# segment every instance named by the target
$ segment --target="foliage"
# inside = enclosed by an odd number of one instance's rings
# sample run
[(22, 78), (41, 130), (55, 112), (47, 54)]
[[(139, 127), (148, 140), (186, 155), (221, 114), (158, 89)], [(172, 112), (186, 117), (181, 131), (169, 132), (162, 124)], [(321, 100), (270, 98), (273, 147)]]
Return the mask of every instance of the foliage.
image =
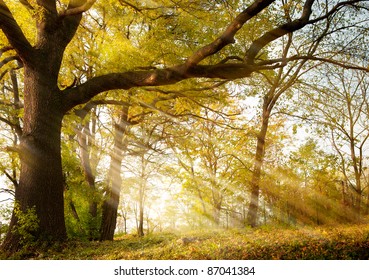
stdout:
[(39, 220), (37, 216), (35, 208), (27, 209), (26, 211), (22, 211), (17, 203), (16, 203), (13, 210), (18, 220), (17, 226), (13, 230), (16, 235), (20, 236), (20, 244), (21, 242), (25, 251), (30, 248), (36, 245), (35, 233), (36, 233), (39, 227)]

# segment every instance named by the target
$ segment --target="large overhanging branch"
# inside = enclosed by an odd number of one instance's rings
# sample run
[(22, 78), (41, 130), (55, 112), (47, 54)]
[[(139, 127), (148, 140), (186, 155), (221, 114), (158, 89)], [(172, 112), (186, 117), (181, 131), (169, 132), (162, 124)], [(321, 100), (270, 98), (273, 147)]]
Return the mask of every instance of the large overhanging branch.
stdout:
[[(310, 20), (310, 18), (315, 0), (306, 0), (304, 4), (300, 18), (285, 23), (266, 33), (252, 43), (244, 60), (238, 58), (236, 63), (232, 63), (226, 60), (214, 65), (208, 65), (198, 64), (205, 58), (218, 52), (226, 46), (234, 42), (234, 37), (238, 30), (251, 18), (259, 13), (276, 0), (257, 0), (237, 17), (216, 40), (200, 49), (188, 58), (184, 64), (174, 66), (162, 69), (152, 69), (109, 74), (93, 78), (80, 86), (63, 91), (65, 111), (71, 110), (74, 106), (85, 103), (98, 94), (105, 91), (120, 89), (127, 90), (134, 87), (141, 87), (160, 86), (174, 84), (183, 80), (191, 78), (217, 78), (227, 80), (231, 80), (248, 77), (254, 72), (269, 69), (274, 69), (282, 67), (290, 61), (298, 59), (306, 60), (307, 59), (317, 60), (317, 58), (310, 56), (288, 58), (280, 60), (272, 60), (260, 62), (254, 61), (258, 53), (268, 44), (287, 34), (292, 33), (303, 28), (308, 24), (317, 23), (316, 19)], [(363, 1), (363, 0), (341, 2), (342, 5), (337, 5), (327, 12), (331, 15), (343, 5), (351, 5)], [(318, 21), (326, 19), (325, 17), (320, 17)]]
[(183, 80), (193, 78), (218, 78), (226, 80), (231, 80), (248, 77), (254, 72), (267, 69), (273, 69), (279, 67), (279, 65), (256, 66), (252, 66), (242, 63), (225, 63), (227, 64), (205, 65), (197, 65), (188, 70), (185, 64), (175, 66), (164, 69), (159, 69), (143, 71), (129, 71), (121, 73), (113, 73), (93, 78), (81, 85), (70, 89), (64, 90), (64, 107), (66, 112), (77, 105), (85, 103), (98, 94), (106, 91), (120, 89), (128, 90), (134, 87), (141, 87), (160, 86), (174, 84)]
[[(236, 17), (236, 18), (216, 40), (200, 49), (188, 58), (184, 64), (171, 67), (164, 69), (159, 69), (143, 71), (130, 71), (123, 73), (115, 73), (93, 78), (85, 83), (75, 88), (69, 89), (64, 91), (64, 105), (65, 111), (71, 110), (74, 106), (88, 102), (92, 98), (99, 93), (110, 90), (121, 89), (127, 90), (133, 87), (154, 86), (159, 86), (173, 84), (188, 78), (218, 78), (228, 80), (249, 77), (253, 72), (265, 69), (274, 69), (281, 66), (275, 65), (254, 66), (253, 63), (221, 63), (214, 65), (199, 65), (198, 63), (210, 56), (218, 52), (226, 46), (234, 42), (234, 37), (246, 22), (274, 2), (276, 0), (256, 0), (256, 1)], [(306, 0), (302, 19), (309, 18), (314, 0)], [(289, 32), (304, 27), (296, 22), (296, 26), (283, 26), (283, 28), (289, 28)]]

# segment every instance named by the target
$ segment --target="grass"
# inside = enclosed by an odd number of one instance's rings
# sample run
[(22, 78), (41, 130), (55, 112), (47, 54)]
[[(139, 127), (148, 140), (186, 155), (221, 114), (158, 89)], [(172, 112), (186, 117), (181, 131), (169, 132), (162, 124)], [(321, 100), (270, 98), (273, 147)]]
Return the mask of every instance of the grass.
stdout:
[[(46, 250), (41, 250), (32, 255), (31, 259), (104, 260), (118, 259), (149, 260), (185, 260), (250, 259), (263, 260), (282, 259), (293, 260), (316, 259), (342, 259), (346, 260), (353, 259), (369, 259), (369, 225), (357, 225), (351, 226), (287, 229), (269, 228), (221, 231), (217, 230), (204, 232), (198, 231), (185, 234), (163, 233), (154, 234), (141, 238), (130, 235), (118, 237), (115, 241), (95, 242), (84, 242), (70, 241), (64, 245)], [(22, 256), (13, 256), (13, 258), (22, 258)]]

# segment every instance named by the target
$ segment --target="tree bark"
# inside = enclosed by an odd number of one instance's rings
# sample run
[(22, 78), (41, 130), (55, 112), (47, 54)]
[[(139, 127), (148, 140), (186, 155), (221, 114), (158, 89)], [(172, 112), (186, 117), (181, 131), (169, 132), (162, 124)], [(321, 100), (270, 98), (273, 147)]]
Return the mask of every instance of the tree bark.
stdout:
[[(143, 175), (145, 174), (145, 169), (143, 166), (141, 176), (143, 176), (139, 179), (141, 179), (139, 190), (139, 202), (138, 200), (139, 206), (139, 218), (137, 232), (138, 236), (143, 237), (144, 235), (144, 207), (145, 199), (146, 183)], [(142, 154), (142, 164), (144, 164), (144, 157)]]
[(97, 216), (98, 210), (97, 212), (98, 205), (96, 196), (97, 190), (95, 182), (95, 178), (94, 171), (92, 167), (92, 157), (93, 159), (91, 148), (93, 140), (95, 133), (95, 131), (91, 131), (89, 127), (90, 123), (90, 119), (86, 124), (80, 127), (78, 133), (78, 140), (80, 148), (80, 153), (81, 163), (84, 173), (85, 179), (90, 189), (91, 193), (89, 204), (89, 216), (90, 214), (88, 233), (89, 231), (89, 239), (92, 240), (97, 239), (96, 232), (98, 232), (98, 227), (96, 222)]
[(120, 196), (122, 182), (121, 171), (121, 166), (123, 158), (123, 153), (126, 148), (126, 143), (124, 139), (128, 126), (128, 110), (129, 108), (128, 105), (123, 107), (120, 118), (119, 123), (115, 125), (114, 136), (114, 146), (113, 151), (111, 155), (111, 161), (110, 163), (107, 187), (108, 188), (107, 195), (107, 199), (103, 202), (102, 216), (102, 220), (100, 230), (100, 240), (113, 240), (115, 231), (118, 211)]
[[(23, 213), (30, 209), (35, 209), (38, 220), (38, 229), (34, 232), (30, 233), (35, 236), (35, 240), (61, 241), (66, 239), (66, 229), (64, 219), (64, 209), (63, 192), (64, 188), (60, 148), (61, 148), (61, 131), (63, 115), (60, 91), (49, 74), (44, 73), (44, 69), (36, 69), (33, 67), (25, 66), (25, 89), (24, 122), (23, 132), (20, 142), (19, 150), (21, 165), (19, 185), (15, 192), (15, 200), (18, 208)], [(12, 217), (8, 233), (3, 244), (3, 250), (11, 252), (17, 251), (21, 245), (23, 236), (17, 233), (17, 227), (20, 226), (18, 214), (14, 211)]]
[(64, 216), (64, 180), (62, 171), (61, 150), (61, 133), (62, 121), (66, 111), (62, 93), (57, 85), (58, 76), (65, 48), (73, 37), (81, 19), (80, 15), (61, 20), (56, 13), (56, 3), (51, 1), (45, 2), (40, 0), (39, 5), (46, 9), (40, 9), (37, 19), (37, 41), (34, 47), (30, 45), (4, 2), (0, 0), (0, 27), (19, 56), (24, 66), (24, 124), (20, 144), (18, 148), (21, 166), (19, 184), (15, 192), (15, 200), (16, 206), (13, 212), (8, 232), (1, 248), (8, 253), (19, 251), (23, 247), (31, 244), (25, 244), (25, 235), (18, 230), (22, 225), (20, 217), (30, 209), (34, 210), (37, 217), (37, 227), (32, 227), (28, 233), (32, 238), (33, 246), (37, 243), (65, 241), (67, 237)]
[(142, 199), (140, 199), (139, 208), (139, 214), (138, 231), (138, 236), (143, 237), (144, 235), (144, 204)]
[(264, 161), (265, 149), (265, 143), (267, 131), (268, 129), (270, 112), (268, 108), (268, 104), (264, 100), (264, 105), (262, 119), (262, 126), (258, 134), (257, 139), (257, 144), (254, 163), (253, 172), (251, 182), (251, 194), (247, 217), (248, 224), (252, 227), (257, 227), (257, 215), (259, 207), (260, 183), (262, 167)]

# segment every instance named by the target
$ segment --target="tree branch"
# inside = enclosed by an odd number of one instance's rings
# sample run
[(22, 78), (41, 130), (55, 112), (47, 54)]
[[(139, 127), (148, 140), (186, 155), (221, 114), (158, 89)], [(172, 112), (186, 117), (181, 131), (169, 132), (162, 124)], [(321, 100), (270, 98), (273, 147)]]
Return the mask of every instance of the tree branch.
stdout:
[(358, 65), (350, 64), (342, 62), (332, 59), (328, 58), (324, 58), (318, 57), (311, 55), (303, 55), (301, 56), (294, 56), (286, 59), (285, 61), (288, 62), (298, 60), (303, 60), (318, 61), (334, 65), (347, 69), (363, 71), (367, 73), (369, 72), (369, 67), (366, 67)]
[(26, 38), (23, 32), (15, 20), (12, 14), (3, 0), (0, 0), (0, 26), (12, 47), (14, 48), (22, 60), (26, 59), (28, 57), (32, 56), (33, 50), (32, 46)]
[[(227, 63), (228, 59), (218, 64), (210, 65), (197, 64), (207, 57), (217, 52), (229, 44), (233, 43), (235, 34), (243, 25), (248, 20), (259, 13), (276, 0), (257, 0), (239, 15), (227, 28), (220, 37), (210, 44), (200, 49), (187, 59), (186, 63), (162, 69), (153, 69), (130, 71), (122, 73), (114, 73), (92, 78), (83, 84), (73, 88), (64, 90), (64, 111), (68, 111), (77, 105), (85, 103), (98, 94), (105, 91), (120, 89), (127, 90), (133, 87), (141, 87), (160, 86), (174, 84), (183, 80), (191, 78), (217, 78), (225, 80), (231, 80), (248, 77), (255, 71), (280, 68), (284, 66), (288, 62), (299, 59), (310, 59), (323, 61), (326, 59), (318, 59), (311, 56), (304, 56), (288, 58), (281, 60), (272, 60), (255, 64), (254, 60), (259, 51), (271, 42), (282, 36), (300, 29), (310, 23), (309, 19), (312, 13), (312, 7), (316, 0), (306, 0), (300, 18), (284, 24), (266, 33), (258, 39), (253, 42), (250, 47), (244, 62), (231, 62)], [(344, 64), (336, 62), (336, 65), (344, 66)]]
[(249, 65), (242, 63), (229, 63), (227, 64), (205, 65), (197, 65), (185, 71), (186, 65), (184, 64), (171, 67), (165, 69), (161, 69), (142, 71), (130, 71), (122, 73), (113, 73), (93, 78), (81, 85), (70, 89), (64, 90), (64, 105), (65, 111), (68, 111), (77, 105), (85, 103), (98, 94), (105, 91), (120, 89), (127, 90), (134, 87), (154, 86), (158, 86), (174, 84), (183, 80), (191, 78), (218, 78), (227, 80), (231, 80), (250, 76), (252, 72), (268, 68), (266, 66), (260, 67), (249, 66)]
[(23, 68), (23, 62), (19, 60), (21, 59), (18, 57), (19, 58), (15, 59), (18, 63), (17, 67), (12, 67), (14, 68), (7, 69), (3, 72), (0, 75), (0, 82), (8, 72), (12, 70), (17, 70)]
[(316, 0), (306, 0), (302, 13), (301, 17), (297, 19), (290, 22), (284, 24), (266, 33), (255, 41), (253, 41), (250, 47), (245, 56), (245, 61), (249, 64), (254, 64), (254, 60), (257, 55), (260, 51), (262, 49), (268, 44), (277, 39), (287, 34), (298, 30), (302, 28), (308, 24), (310, 16), (312, 12), (312, 6)]
[[(6, 193), (12, 195), (14, 197), (15, 196), (15, 192), (14, 191), (9, 189), (1, 188), (0, 191), (0, 193)], [(6, 201), (6, 200), (2, 200), (4, 201), (0, 201), (2, 202)], [(8, 200), (10, 199), (6, 199)]]
[(257, 0), (245, 10), (236, 17), (234, 21), (230, 24), (220, 37), (211, 43), (203, 47), (197, 51), (190, 57), (186, 60), (186, 68), (190, 68), (196, 65), (207, 57), (208, 57), (220, 51), (226, 46), (235, 42), (234, 37), (246, 22), (258, 14), (264, 9), (274, 2), (276, 0)]
[(14, 123), (2, 117), (0, 117), (0, 121), (6, 124), (12, 128), (12, 130), (13, 128), (18, 137), (21, 137), (22, 135), (22, 129), (18, 124), (14, 124)]
[(36, 0), (38, 5), (42, 6), (44, 8), (49, 12), (54, 15), (58, 14), (57, 13), (56, 2), (55, 0)]
[(70, 16), (75, 15), (79, 15), (87, 11), (93, 6), (96, 1), (97, 0), (85, 0), (84, 4), (76, 6), (74, 6), (72, 0), (70, 6), (65, 10), (60, 13), (59, 16), (62, 17)]
[[(8, 179), (12, 182), (15, 188), (17, 188), (19, 184), (18, 183), (17, 179), (13, 177), (5, 170), (3, 172)], [(13, 195), (13, 192), (9, 190), (8, 192), (7, 190), (7, 193)]]
[(27, 1), (29, 0), (19, 0), (20, 3), (28, 9), (30, 10), (34, 10), (34, 7)]
[(14, 47), (9, 46), (5, 46), (1, 48), (0, 51), (0, 56), (1, 56), (6, 52), (14, 49), (12, 48)]
[(6, 58), (1, 61), (0, 62), (0, 68), (1, 68), (8, 63), (15, 60), (18, 61), (19, 61), (20, 57), (19, 59), (19, 56), (15, 55), (17, 56), (10, 56)]
[[(315, 23), (328, 18), (345, 6), (349, 6), (349, 5), (353, 6), (358, 3), (368, 1), (366, 0), (352, 0), (350, 1), (345, 1), (337, 3), (331, 10), (324, 15), (315, 19), (309, 21), (309, 24)], [(365, 9), (365, 7), (361, 7), (359, 8)]]

